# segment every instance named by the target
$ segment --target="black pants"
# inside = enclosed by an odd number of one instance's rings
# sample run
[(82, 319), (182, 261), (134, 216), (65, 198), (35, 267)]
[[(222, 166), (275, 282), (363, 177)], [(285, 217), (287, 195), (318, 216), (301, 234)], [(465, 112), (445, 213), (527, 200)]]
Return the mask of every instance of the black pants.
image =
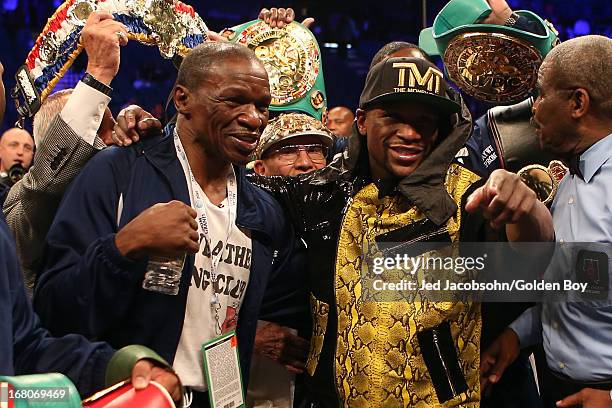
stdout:
[(533, 373), (528, 356), (527, 352), (523, 352), (518, 356), (517, 360), (506, 369), (499, 382), (492, 387), (491, 394), (487, 397), (482, 397), (481, 408), (542, 408)]
[(190, 408), (210, 408), (210, 405), (209, 396), (207, 392), (202, 392), (192, 391), (193, 399)]
[(591, 388), (609, 391), (612, 387), (612, 381), (597, 383), (581, 383), (573, 381), (569, 379), (559, 377), (553, 374), (549, 376), (543, 384), (541, 382), (541, 395), (543, 406), (545, 408), (552, 408), (556, 407), (556, 402), (580, 391), (585, 388)]

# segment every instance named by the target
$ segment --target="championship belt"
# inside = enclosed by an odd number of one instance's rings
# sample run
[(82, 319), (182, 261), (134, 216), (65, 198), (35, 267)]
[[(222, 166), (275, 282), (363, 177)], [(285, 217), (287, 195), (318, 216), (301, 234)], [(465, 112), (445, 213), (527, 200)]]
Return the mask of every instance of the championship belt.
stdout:
[(509, 106), (497, 106), (487, 111), (487, 127), (491, 140), (496, 146), (502, 168), (518, 174), (523, 180), (536, 194), (539, 200), (546, 204), (551, 203), (556, 193), (557, 188), (568, 169), (555, 156), (541, 147), (536, 129), (531, 122), (533, 98), (529, 98), (523, 102)]
[(25, 63), (16, 73), (17, 84), (12, 93), (19, 115), (23, 118), (33, 116), (59, 80), (66, 72), (83, 49), (79, 40), (81, 31), (89, 15), (95, 11), (104, 11), (112, 14), (115, 20), (124, 24), (128, 30), (128, 38), (147, 45), (157, 45), (162, 56), (169, 59), (176, 55), (184, 56), (193, 48), (206, 40), (208, 28), (192, 7), (177, 0), (67, 0), (58, 9), (49, 20), (28, 55)]
[(262, 20), (255, 20), (239, 26), (224, 30), (221, 34), (227, 37), (230, 41), (244, 45), (253, 50), (259, 60), (263, 63), (268, 74), (272, 99), (270, 107), (270, 111), (300, 111), (323, 121), (325, 116), (327, 103), (322, 68), (322, 64), (319, 46), (312, 32), (302, 25), (296, 22), (291, 23), (282, 28), (272, 28)]
[(517, 172), (522, 181), (535, 192), (538, 199), (546, 205), (550, 205), (555, 197), (559, 184), (569, 169), (559, 160), (554, 160), (549, 163), (547, 167), (538, 164), (534, 164), (526, 166)]
[(425, 29), (420, 33), (419, 44), (429, 55), (441, 55), (449, 78), (466, 93), (480, 100), (498, 104), (506, 104), (518, 102), (528, 97), (535, 88), (538, 69), (545, 56), (559, 41), (557, 32), (551, 24), (530, 11), (522, 10), (515, 13), (537, 24), (546, 35), (539, 35), (512, 27), (489, 24), (476, 24), (492, 12), (486, 0), (451, 0), (435, 18), (433, 26)]

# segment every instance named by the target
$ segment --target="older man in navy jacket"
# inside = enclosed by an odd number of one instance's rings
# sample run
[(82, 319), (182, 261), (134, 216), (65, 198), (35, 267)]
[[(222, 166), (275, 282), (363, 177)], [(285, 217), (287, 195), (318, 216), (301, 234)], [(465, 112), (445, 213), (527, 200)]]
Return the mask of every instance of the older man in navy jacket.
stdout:
[[(182, 63), (173, 99), (179, 113), (176, 125), (167, 127), (163, 137), (150, 139), (122, 149), (110, 148), (96, 155), (75, 181), (64, 200), (48, 235), (46, 263), (35, 292), (35, 306), (53, 333), (77, 332), (108, 341), (116, 347), (135, 342), (149, 346), (171, 361), (185, 385), (193, 387), (195, 406), (205, 406), (207, 398), (200, 351), (202, 343), (236, 326), (242, 368), (249, 366), (257, 320), (267, 283), (281, 273), (291, 273), (290, 263), (295, 245), (294, 233), (274, 199), (248, 182), (240, 165), (246, 163), (267, 123), (270, 98), (268, 79), (264, 67), (247, 47), (226, 43), (208, 43), (196, 47)], [(147, 262), (151, 256), (176, 256), (187, 253), (177, 297), (141, 289)]]

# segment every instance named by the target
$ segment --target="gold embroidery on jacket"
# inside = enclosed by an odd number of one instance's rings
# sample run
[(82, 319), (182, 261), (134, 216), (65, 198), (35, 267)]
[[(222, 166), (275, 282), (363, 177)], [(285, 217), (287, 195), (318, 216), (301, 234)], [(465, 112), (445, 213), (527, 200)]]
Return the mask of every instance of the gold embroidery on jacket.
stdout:
[(311, 307), (311, 311), (313, 323), (313, 327), (308, 357), (306, 363), (306, 369), (309, 375), (313, 376), (317, 366), (323, 345), (324, 336), (326, 331), (329, 312), (329, 305), (323, 301), (319, 301), (312, 293), (310, 299)]
[[(335, 372), (341, 403), (352, 408), (365, 407), (478, 407), (480, 398), (479, 379), (479, 364), (481, 323), (480, 304), (472, 302), (435, 302), (419, 296), (415, 302), (399, 301), (367, 301), (362, 298), (363, 293), (361, 273), (368, 273), (362, 259), (371, 250), (368, 246), (377, 236), (424, 219), (423, 215), (401, 195), (379, 199), (377, 187), (371, 183), (356, 195), (343, 221), (339, 239), (335, 281), (338, 319), (338, 337), (335, 358)], [(450, 321), (452, 338), (458, 351), (458, 359), (469, 389), (443, 404), (439, 403), (429, 374), (421, 355), (416, 333), (446, 321)], [(450, 195), (459, 206), (464, 193), (479, 177), (457, 165), (450, 165), (445, 184)], [(446, 227), (453, 242), (458, 241), (462, 210), (458, 209), (456, 215), (447, 222)]]

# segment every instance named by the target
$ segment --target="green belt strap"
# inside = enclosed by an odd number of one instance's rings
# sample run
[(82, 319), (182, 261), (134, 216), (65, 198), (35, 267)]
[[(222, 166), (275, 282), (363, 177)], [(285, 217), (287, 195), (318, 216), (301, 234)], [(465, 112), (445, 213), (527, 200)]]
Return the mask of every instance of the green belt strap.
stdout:
[[(152, 361), (157, 365), (166, 369), (174, 373), (173, 368), (160, 356), (155, 352), (147, 347), (139, 345), (129, 345), (115, 352), (107, 367), (105, 380), (107, 388), (108, 387), (125, 380), (131, 378), (132, 369), (139, 360), (146, 359)], [(183, 388), (181, 384), (181, 399), (177, 406), (179, 408), (183, 408)]]

